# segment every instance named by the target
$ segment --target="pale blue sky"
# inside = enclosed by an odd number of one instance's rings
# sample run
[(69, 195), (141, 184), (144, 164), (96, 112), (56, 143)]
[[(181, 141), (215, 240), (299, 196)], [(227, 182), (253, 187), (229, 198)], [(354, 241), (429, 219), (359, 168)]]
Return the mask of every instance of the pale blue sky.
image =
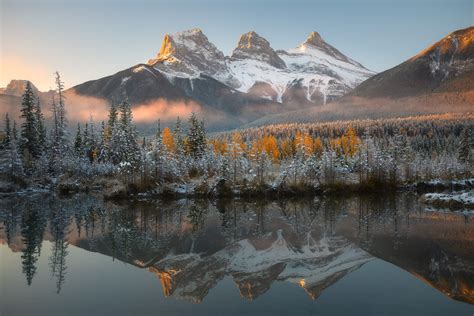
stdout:
[(141, 62), (146, 62), (158, 52), (164, 34), (196, 27), (201, 28), (210, 40), (226, 54), (231, 52), (242, 33), (253, 30), (266, 38), (275, 49), (295, 47), (304, 40), (311, 31), (318, 31), (324, 39), (350, 57), (360, 62), (370, 69), (380, 71), (390, 68), (407, 59), (454, 30), (474, 25), (474, 0), (363, 0), (359, 1), (339, 0), (328, 1), (278, 0), (177, 0), (161, 1), (139, 0), (0, 0), (0, 86), (4, 86), (12, 79), (30, 79), (42, 90), (48, 89), (53, 83), (53, 73), (56, 69), (61, 72), (67, 87), (86, 81), (105, 76)]

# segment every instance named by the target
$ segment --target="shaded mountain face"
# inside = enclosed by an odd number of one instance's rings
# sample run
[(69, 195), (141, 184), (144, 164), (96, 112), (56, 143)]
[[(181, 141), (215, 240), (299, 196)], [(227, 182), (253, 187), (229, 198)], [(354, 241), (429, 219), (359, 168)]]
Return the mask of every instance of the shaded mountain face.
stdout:
[(186, 99), (186, 95), (179, 89), (172, 85), (162, 73), (150, 66), (145, 64), (140, 64), (119, 72), (113, 75), (96, 80), (89, 81), (71, 88), (76, 94), (97, 97), (120, 103), (124, 96), (127, 96), (130, 102), (134, 104), (141, 104), (154, 99), (165, 98), (171, 100)]
[[(194, 102), (207, 113), (215, 111), (219, 118), (213, 121), (211, 116), (208, 126), (212, 129), (235, 127), (259, 118), (263, 116), (325, 103), (338, 97), (349, 91), (359, 82), (373, 74), (359, 64), (352, 61), (313, 33), (304, 44), (294, 51), (275, 51), (267, 40), (252, 31), (242, 35), (232, 55), (227, 58), (198, 28), (165, 36), (159, 53), (146, 64), (141, 64), (103, 78), (86, 82), (69, 89), (75, 94), (105, 99), (109, 101), (118, 100), (126, 94), (134, 106), (153, 102), (157, 100)], [(174, 109), (170, 105), (169, 112), (174, 113)]]
[(350, 95), (372, 98), (377, 97), (388, 97), (397, 98), (439, 92), (456, 92), (474, 90), (474, 27), (470, 27), (462, 30), (455, 31), (428, 48), (401, 64), (393, 68), (378, 74), (367, 80), (358, 86)]

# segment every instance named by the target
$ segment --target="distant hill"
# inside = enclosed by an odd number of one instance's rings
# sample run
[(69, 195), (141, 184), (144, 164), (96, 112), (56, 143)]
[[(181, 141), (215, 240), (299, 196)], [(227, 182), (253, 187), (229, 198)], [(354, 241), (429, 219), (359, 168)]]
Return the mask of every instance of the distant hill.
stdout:
[(348, 95), (351, 96), (357, 96), (370, 98), (383, 97), (387, 97), (398, 98), (438, 92), (461, 92), (474, 90), (474, 27), (470, 27), (462, 30), (455, 31), (410, 59), (395, 67), (375, 75), (363, 82)]
[[(22, 96), (25, 90), (26, 84), (29, 80), (22, 80), (14, 79), (16, 80), (11, 80), (7, 86), (3, 88), (0, 88), (0, 129), (3, 128), (5, 114), (9, 113), (11, 119), (19, 121), (20, 110), (21, 108)], [(31, 82), (30, 82), (33, 92), (43, 106), (44, 110), (46, 104), (50, 104), (51, 102), (53, 91), (43, 92), (39, 91), (35, 85)]]

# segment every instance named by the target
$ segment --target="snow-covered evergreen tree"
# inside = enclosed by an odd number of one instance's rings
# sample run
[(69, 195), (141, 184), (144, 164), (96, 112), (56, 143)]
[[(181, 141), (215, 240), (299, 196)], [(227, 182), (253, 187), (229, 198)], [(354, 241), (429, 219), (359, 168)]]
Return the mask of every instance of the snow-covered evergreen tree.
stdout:
[(83, 152), (83, 142), (81, 132), (80, 123), (78, 123), (77, 126), (77, 130), (74, 143), (74, 147), (75, 153), (79, 156), (81, 156)]
[(12, 134), (12, 138), (18, 141), (19, 139), (18, 131), (17, 126), (16, 120), (14, 120), (13, 123)]
[(197, 118), (195, 113), (193, 112), (189, 119), (189, 127), (187, 139), (188, 151), (190, 155), (194, 158), (201, 158), (205, 150), (206, 144), (204, 125), (204, 122), (199, 122)]
[(116, 123), (117, 127), (113, 128), (110, 147), (112, 154), (112, 162), (119, 164), (120, 168), (126, 173), (133, 176), (134, 170), (136, 170), (139, 164), (141, 155), (139, 146), (136, 139), (137, 135), (135, 127), (133, 123), (133, 118), (130, 104), (126, 98), (119, 106), (120, 116), (119, 121)]
[(69, 149), (66, 112), (65, 106), (64, 85), (58, 72), (55, 73), (56, 89), (56, 93), (52, 100), (53, 128), (51, 135), (51, 143), (49, 157), (50, 172), (60, 172), (62, 168), (62, 163), (64, 159), (68, 159)]
[(183, 137), (183, 133), (181, 121), (180, 117), (178, 115), (173, 133), (175, 144), (176, 149), (176, 153), (178, 157), (183, 157), (186, 151), (185, 149)]
[(68, 137), (67, 128), (68, 120), (67, 122), (65, 103), (64, 88), (64, 84), (62, 81), (58, 72), (55, 73), (56, 77), (55, 79), (56, 83), (56, 96), (57, 104), (56, 108), (57, 114), (56, 112), (57, 122), (57, 131), (55, 143), (56, 148), (60, 154), (65, 154), (68, 149)]
[(10, 114), (6, 113), (5, 118), (5, 139), (4, 143), (7, 148), (12, 138), (11, 124), (10, 121), (9, 115)]
[(20, 155), (19, 156), (18, 150), (17, 143), (16, 139), (12, 138), (9, 142), (8, 144), (9, 162), (9, 169), (12, 177), (15, 178), (20, 178), (24, 176), (24, 171), (23, 166)]
[(19, 147), (24, 159), (26, 165), (31, 166), (32, 160), (39, 157), (41, 153), (41, 149), (38, 138), (37, 127), (37, 122), (35, 112), (35, 106), (36, 98), (32, 90), (30, 82), (27, 82), (24, 93), (22, 99), (21, 117), (23, 121), (21, 128)]
[(38, 144), (40, 148), (41, 153), (43, 152), (47, 144), (46, 145), (47, 139), (47, 135), (45, 126), (44, 121), (44, 117), (42, 112), (39, 98), (37, 98), (35, 105), (35, 109), (36, 127), (38, 138)]
[(474, 157), (472, 157), (473, 153), (472, 152), (474, 149), (474, 138), (472, 134), (473, 134), (471, 126), (466, 126), (462, 131), (460, 137), (459, 149), (458, 158), (462, 163), (473, 163)]

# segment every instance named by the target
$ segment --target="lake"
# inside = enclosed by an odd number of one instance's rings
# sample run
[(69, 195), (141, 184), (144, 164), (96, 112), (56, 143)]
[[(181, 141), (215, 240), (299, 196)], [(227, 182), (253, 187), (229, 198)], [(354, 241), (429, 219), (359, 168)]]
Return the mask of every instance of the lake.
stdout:
[(248, 200), (209, 201), (205, 200), (139, 201), (115, 204), (90, 195), (79, 195), (65, 199), (43, 194), (2, 198), (0, 202), (0, 311), (1, 316), (27, 315), (324, 315), (474, 315), (474, 214), (446, 211), (422, 205), (415, 194), (400, 193), (386, 196), (360, 196), (272, 201)]

